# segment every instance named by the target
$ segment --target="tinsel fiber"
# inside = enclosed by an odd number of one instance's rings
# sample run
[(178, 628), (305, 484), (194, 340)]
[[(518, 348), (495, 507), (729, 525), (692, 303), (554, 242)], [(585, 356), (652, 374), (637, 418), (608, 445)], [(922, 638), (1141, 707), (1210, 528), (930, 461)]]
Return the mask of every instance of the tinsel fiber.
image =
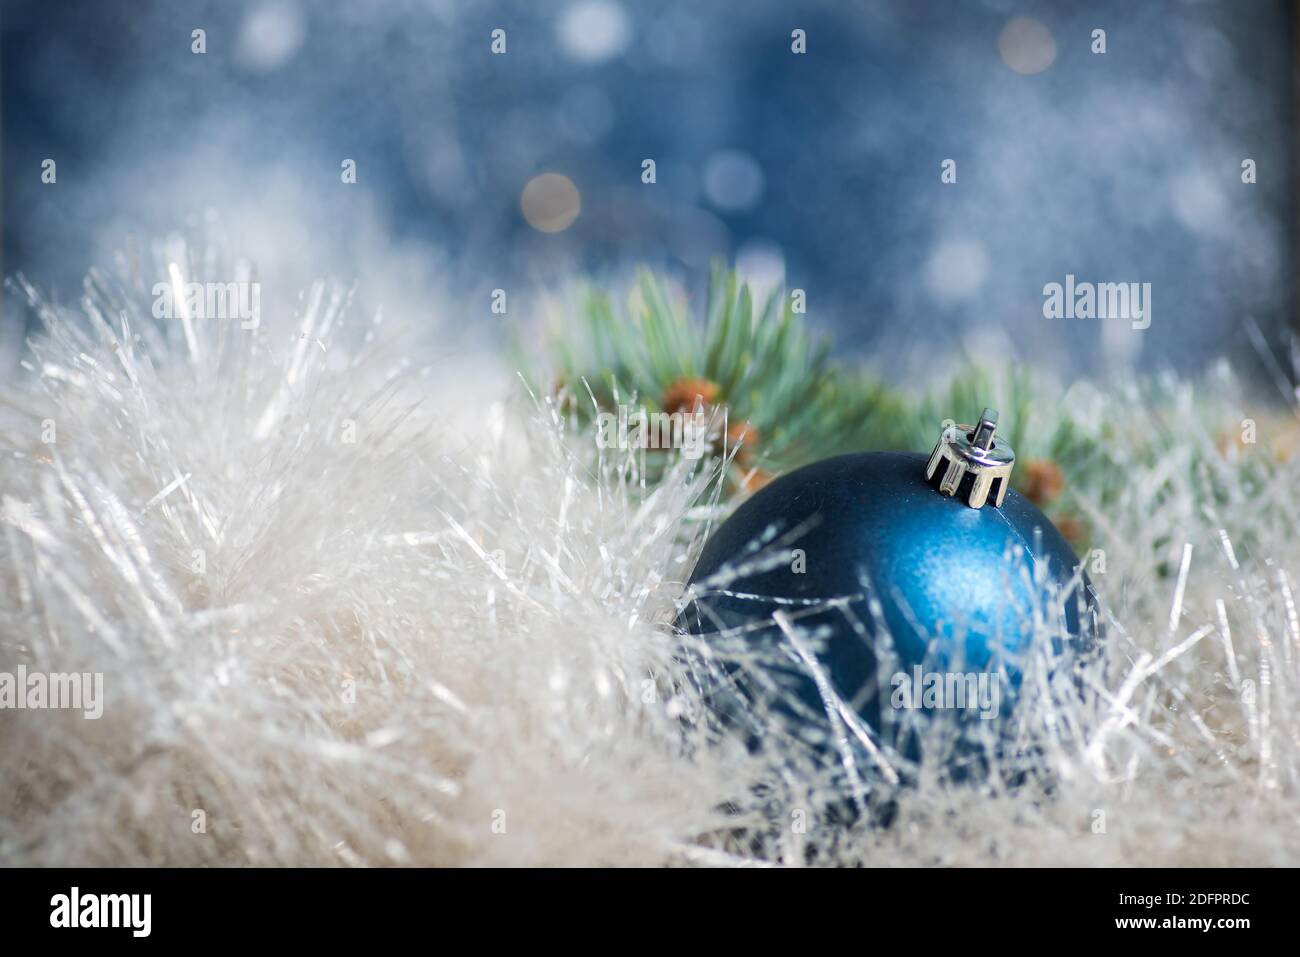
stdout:
[[(1130, 470), (1106, 508), (1074, 487), (1105, 569), (1088, 568), (1105, 604), (1107, 653), (1068, 688), (1029, 679), (1018, 719), (1043, 771), (956, 784), (925, 765), (898, 787), (864, 763), (854, 783), (890, 803), (889, 821), (840, 813), (846, 768), (792, 742), (775, 721), (757, 744), (710, 721), (698, 698), (698, 668), (764, 668), (741, 634), (703, 648), (672, 628), (695, 554), (725, 511), (716, 467), (682, 458), (654, 481), (642, 481), (637, 450), (600, 449), (556, 398), (505, 380), (494, 400), (465, 404), (466, 376), (444, 355), (420, 356), (418, 328), (349, 313), (346, 295), (321, 285), (303, 296), (297, 314), (263, 315), (256, 329), (229, 320), (153, 318), (148, 290), (165, 272), (143, 278), (91, 275), (79, 309), (56, 307), (28, 288), (43, 325), (0, 397), (0, 672), (103, 673), (103, 713), (11, 708), (0, 711), (0, 863), (15, 865), (799, 864), (1295, 864), (1300, 858), (1300, 625), (1293, 593), (1300, 578), (1300, 459), (1223, 439), (1240, 416), (1230, 381), (1073, 389), (1070, 403)], [(183, 279), (203, 270), (180, 258)]]

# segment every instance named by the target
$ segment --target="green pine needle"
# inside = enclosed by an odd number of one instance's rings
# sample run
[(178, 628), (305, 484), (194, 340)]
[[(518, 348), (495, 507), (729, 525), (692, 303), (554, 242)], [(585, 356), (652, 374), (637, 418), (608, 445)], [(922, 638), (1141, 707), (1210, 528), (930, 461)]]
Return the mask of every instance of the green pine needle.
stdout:
[[(1093, 501), (1104, 504), (1121, 491), (1119, 483), (1134, 463), (1113, 461), (1105, 435), (1077, 419), (1069, 406), (1022, 367), (994, 371), (972, 365), (945, 386), (919, 396), (902, 391), (867, 373), (831, 361), (831, 342), (813, 335), (782, 289), (772, 293), (757, 310), (750, 289), (734, 272), (718, 265), (712, 271), (706, 306), (697, 317), (650, 271), (642, 269), (623, 309), (616, 308), (605, 290), (584, 286), (576, 314), (557, 316), (549, 340), (550, 367), (545, 378), (566, 398), (565, 408), (584, 425), (622, 403), (661, 412), (664, 395), (680, 381), (706, 379), (717, 388), (717, 404), (726, 407), (730, 422), (748, 422), (758, 433), (742, 466), (776, 474), (835, 454), (872, 450), (931, 451), (943, 420), (972, 421), (986, 405), (995, 409), (1021, 464), (1046, 459), (1064, 473), (1066, 495), (1044, 505), (1054, 518), (1071, 515), (1070, 489), (1085, 489)], [(1157, 432), (1151, 440), (1128, 438), (1122, 447), (1152, 462), (1164, 449)], [(1032, 480), (1032, 470), (1024, 464), (1015, 470), (1015, 486), (1024, 492)]]

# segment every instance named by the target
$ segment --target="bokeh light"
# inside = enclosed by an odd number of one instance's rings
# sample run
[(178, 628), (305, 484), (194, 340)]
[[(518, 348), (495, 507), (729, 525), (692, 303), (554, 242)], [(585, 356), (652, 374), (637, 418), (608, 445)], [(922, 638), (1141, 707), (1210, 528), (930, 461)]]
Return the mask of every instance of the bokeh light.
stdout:
[(1019, 73), (1028, 75), (1041, 73), (1049, 68), (1056, 58), (1056, 45), (1050, 30), (1043, 24), (1035, 19), (1024, 17), (1015, 17), (1008, 21), (999, 35), (998, 46), (1001, 58), (1011, 69)]
[(521, 195), (520, 206), (526, 221), (534, 228), (545, 233), (556, 233), (567, 229), (577, 218), (581, 209), (581, 199), (579, 191), (571, 179), (561, 174), (545, 173), (532, 178), (526, 185)]
[(981, 243), (970, 238), (949, 238), (940, 242), (933, 251), (926, 265), (926, 285), (933, 298), (941, 304), (948, 305), (973, 299), (983, 286), (989, 271), (988, 255)]
[(756, 160), (748, 154), (732, 150), (718, 152), (710, 157), (705, 168), (704, 180), (705, 192), (711, 204), (723, 211), (738, 212), (753, 208), (762, 196), (764, 181), (763, 173)]
[(302, 12), (292, 0), (268, 0), (249, 7), (242, 21), (236, 47), (236, 59), (247, 70), (254, 73), (269, 73), (285, 66), (297, 53), (304, 41), (305, 27)]
[(568, 55), (578, 61), (596, 63), (608, 60), (620, 54), (627, 45), (629, 33), (626, 15), (620, 6), (608, 0), (582, 0), (569, 6), (559, 18), (558, 33), (562, 45)]

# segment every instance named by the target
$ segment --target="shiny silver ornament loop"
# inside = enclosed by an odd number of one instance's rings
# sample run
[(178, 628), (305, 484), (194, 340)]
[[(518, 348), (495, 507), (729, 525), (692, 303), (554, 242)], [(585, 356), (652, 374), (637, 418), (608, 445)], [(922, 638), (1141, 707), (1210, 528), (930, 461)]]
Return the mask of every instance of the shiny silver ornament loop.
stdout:
[(926, 465), (926, 479), (933, 484), (937, 480), (937, 488), (940, 493), (961, 498), (972, 508), (979, 509), (989, 502), (997, 507), (1002, 505), (1015, 461), (1014, 451), (1006, 441), (996, 436), (998, 412), (985, 408), (976, 426), (953, 425), (944, 429)]

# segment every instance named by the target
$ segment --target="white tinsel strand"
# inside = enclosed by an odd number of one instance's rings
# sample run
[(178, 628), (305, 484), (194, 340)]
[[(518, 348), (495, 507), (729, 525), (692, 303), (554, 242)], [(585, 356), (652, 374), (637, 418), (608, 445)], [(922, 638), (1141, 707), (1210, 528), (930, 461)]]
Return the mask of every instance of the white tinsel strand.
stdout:
[[(699, 677), (807, 661), (819, 638), (788, 617), (788, 645), (771, 650), (728, 635), (705, 647), (670, 627), (706, 517), (715, 517), (716, 473), (679, 460), (658, 483), (643, 483), (636, 452), (598, 451), (590, 435), (575, 434), (552, 396), (491, 406), (465, 436), (452, 437), (442, 408), (461, 385), (446, 366), (412, 359), (412, 330), (348, 315), (346, 294), (321, 285), (307, 293), (296, 317), (267, 315), (256, 330), (225, 320), (156, 320), (149, 311), (150, 278), (91, 276), (80, 316), (46, 306), (24, 380), (5, 386), (0, 427), (0, 669), (105, 673), (105, 711), (99, 721), (60, 711), (0, 710), (0, 862), (22, 864), (756, 863), (877, 864), (1294, 863), (1300, 850), (1300, 627), (1297, 623), (1296, 462), (1218, 448), (1205, 410), (1231, 407), (1230, 388), (1199, 396), (1178, 382), (1129, 393), (1076, 390), (1081, 425), (1102, 432), (1120, 465), (1157, 441), (1157, 466), (1136, 466), (1105, 508), (1077, 490), (1107, 564), (1094, 578), (1108, 603), (1107, 651), (1074, 687), (1046, 662), (1031, 670), (1018, 728), (1047, 772), (1017, 786), (1015, 769), (999, 767), (979, 785), (953, 786), (928, 763), (895, 789), (855, 751), (859, 796), (893, 806), (888, 827), (835, 813), (847, 767), (801, 748), (781, 726), (776, 684), (747, 716), (763, 731), (759, 748), (705, 719)], [(165, 248), (184, 280), (231, 273), (228, 264)]]

